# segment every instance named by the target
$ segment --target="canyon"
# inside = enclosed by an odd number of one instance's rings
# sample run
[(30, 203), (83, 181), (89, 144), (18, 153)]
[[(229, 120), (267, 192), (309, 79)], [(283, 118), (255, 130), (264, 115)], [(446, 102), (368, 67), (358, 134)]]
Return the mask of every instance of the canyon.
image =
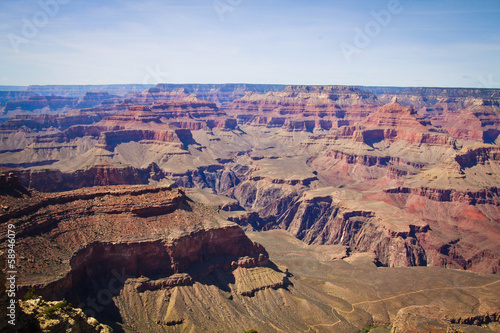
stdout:
[[(122, 94), (118, 88), (100, 92), (58, 88), (58, 96), (30, 95), (41, 88), (1, 95), (8, 118), (0, 126), (0, 221), (17, 225), (23, 293), (34, 287), (46, 300), (66, 299), (117, 331), (182, 332), (192, 330), (213, 330), (217, 322), (224, 331), (326, 331), (355, 332), (372, 324), (391, 325), (394, 332), (409, 330), (411, 314), (441, 313), (429, 324), (437, 330), (477, 323), (486, 331), (497, 328), (499, 304), (497, 286), (500, 263), (500, 89), (350, 87), (346, 86), (215, 85), (159, 85)], [(87, 297), (103, 297), (108, 294), (111, 306), (99, 312), (88, 304)], [(443, 302), (424, 302), (433, 291), (443, 294)], [(109, 288), (109, 281), (119, 281), (126, 274), (119, 288)], [(375, 276), (374, 281), (359, 276)]]
[[(356, 332), (375, 323), (388, 333), (390, 324), (395, 332), (407, 331), (409, 327), (417, 331), (430, 328), (437, 332), (455, 330), (482, 332), (496, 331), (499, 327), (498, 277), (494, 274), (473, 274), (468, 272), (435, 267), (377, 267), (374, 253), (364, 252), (350, 253), (349, 245), (308, 245), (284, 230), (245, 233), (241, 227), (230, 220), (241, 220), (246, 213), (236, 200), (197, 189), (182, 189), (167, 185), (126, 185), (102, 186), (55, 193), (44, 193), (24, 188), (14, 174), (0, 178), (0, 193), (2, 200), (0, 219), (3, 228), (9, 223), (15, 226), (18, 277), (17, 294), (26, 297), (34, 289), (39, 296), (20, 302), (19, 325), (29, 330), (49, 332), (64, 327), (89, 332), (128, 332), (245, 331), (252, 328), (260, 332), (290, 332), (310, 330), (320, 332)], [(52, 315), (47, 313), (50, 308), (56, 309)], [(65, 299), (73, 304), (53, 300)], [(2, 248), (2, 260), (6, 249)]]

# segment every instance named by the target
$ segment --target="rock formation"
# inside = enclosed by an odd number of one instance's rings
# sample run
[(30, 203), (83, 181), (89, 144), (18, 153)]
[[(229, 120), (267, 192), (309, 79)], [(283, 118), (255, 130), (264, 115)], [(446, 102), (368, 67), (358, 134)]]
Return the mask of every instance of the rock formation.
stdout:
[(269, 92), (263, 96), (251, 92), (223, 108), (227, 113), (236, 115), (240, 123), (248, 123), (270, 127), (283, 127), (290, 131), (312, 131), (317, 128), (327, 130), (348, 125), (365, 116), (373, 110), (373, 106), (378, 104), (374, 95), (352, 87), (326, 87), (290, 86), (282, 91), (276, 92)]
[[(357, 332), (370, 325), (389, 326), (395, 331), (430, 329), (475, 329), (466, 325), (486, 325), (494, 329), (498, 319), (497, 275), (500, 269), (500, 204), (499, 99), (497, 90), (448, 89), (395, 89), (331, 86), (189, 85), (158, 85), (140, 93), (79, 95), (59, 94), (100, 105), (84, 105), (62, 114), (13, 116), (0, 126), (0, 221), (16, 225), (21, 294), (33, 287), (49, 302), (65, 298), (88, 314), (120, 331), (245, 331), (253, 328), (259, 331), (328, 331)], [(252, 230), (267, 231), (251, 237), (266, 243), (266, 249), (248, 239), (240, 226), (250, 234)]]
[(37, 110), (43, 110), (46, 112), (54, 111), (52, 112), (59, 112), (66, 111), (73, 107), (77, 104), (78, 100), (75, 98), (56, 96), (30, 96), (27, 100), (23, 101), (8, 101), (5, 105), (4, 112), (6, 113), (14, 111), (19, 109), (19, 112), (33, 112)]
[[(229, 218), (245, 226), (260, 229), (284, 228), (310, 244), (341, 244), (354, 253), (362, 252), (375, 253), (382, 266), (432, 265), (490, 273), (498, 271), (499, 244), (493, 237), (498, 231), (498, 136), (500, 132), (498, 91), (476, 89), (364, 89), (360, 87), (330, 86), (192, 85), (160, 85), (140, 93), (103, 100), (99, 106), (73, 110), (61, 115), (16, 116), (0, 126), (0, 163), (16, 174), (23, 185), (45, 191), (72, 190), (85, 186), (131, 184), (156, 184), (166, 180), (188, 188), (201, 188), (236, 199), (247, 212)], [(372, 209), (361, 209), (343, 206), (346, 200), (335, 188), (357, 192), (358, 201), (367, 204)], [(441, 236), (456, 225), (469, 231), (472, 224), (477, 225), (477, 237), (465, 231), (449, 232), (449, 237)], [(316, 200), (304, 201), (304, 197), (321, 188), (327, 191)], [(389, 223), (393, 214), (404, 216), (400, 230)]]
[[(241, 295), (252, 295), (265, 288), (284, 288), (287, 284), (285, 275), (265, 266), (269, 265), (268, 254), (262, 246), (249, 240), (236, 224), (226, 221), (217, 215), (217, 209), (194, 203), (187, 199), (182, 190), (153, 186), (91, 188), (57, 194), (42, 194), (24, 189), (19, 194), (15, 191), (20, 185), (9, 177), (2, 186), (2, 203), (0, 219), (4, 228), (7, 221), (16, 227), (16, 254), (19, 258), (17, 270), (19, 278), (17, 285), (21, 295), (33, 287), (46, 300), (59, 300), (64, 298), (105, 320), (113, 316), (112, 309), (101, 315), (86, 302), (87, 295), (95, 293), (100, 300), (99, 281), (111, 281), (119, 273), (122, 279), (120, 289), (129, 284), (138, 294), (149, 290), (168, 290), (178, 286), (187, 286), (207, 278), (219, 271), (243, 275), (237, 287)], [(244, 271), (262, 266), (268, 277), (262, 280), (253, 280), (253, 274)], [(119, 291), (114, 289), (109, 292), (116, 296)], [(259, 275), (259, 269), (251, 271)], [(6, 235), (2, 233), (4, 245)]]
[(94, 333), (110, 333), (114, 331), (108, 326), (100, 323), (93, 317), (88, 317), (83, 313), (82, 309), (74, 308), (70, 304), (65, 301), (45, 301), (39, 297), (28, 300), (19, 300), (19, 312), (20, 317), (16, 325), (17, 331), (42, 332), (65, 332), (69, 331), (73, 332)]
[(86, 94), (79, 99), (77, 104), (73, 107), (77, 109), (88, 108), (90, 108), (101, 104), (103, 101), (118, 97), (116, 96), (111, 95), (107, 92), (87, 92)]
[(27, 98), (32, 96), (37, 95), (37, 94), (33, 92), (21, 91), (0, 91), (0, 107), (4, 107), (5, 105), (8, 101), (23, 100), (27, 99)]

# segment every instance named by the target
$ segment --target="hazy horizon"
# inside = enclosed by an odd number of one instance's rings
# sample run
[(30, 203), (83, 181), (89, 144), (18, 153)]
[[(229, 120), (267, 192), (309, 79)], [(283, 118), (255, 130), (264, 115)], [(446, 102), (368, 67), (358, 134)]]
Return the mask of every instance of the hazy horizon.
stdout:
[(185, 83), (181, 82), (180, 83), (166, 82), (159, 82), (154, 84), (132, 83), (113, 83), (91, 84), (40, 84), (18, 85), (0, 85), (0, 91), (6, 91), (1, 88), (9, 87), (22, 88), (52, 86), (98, 86), (125, 86), (129, 85), (131, 86), (138, 85), (155, 86), (159, 84), (174, 85), (266, 85), (273, 86), (271, 85), (280, 86), (307, 86), (311, 87), (320, 86), (339, 86), (377, 88), (401, 88), (405, 89), (418, 88), (441, 89), (482, 89), (499, 90), (500, 88), (471, 87), (461, 86), (454, 87), (446, 86), (406, 86), (384, 85), (362, 85), (322, 84), (297, 84), (275, 83), (257, 83), (239, 82), (207, 83), (189, 82)]
[(104, 2), (76, 0), (5, 0), (0, 3), (0, 86), (57, 85), (149, 84), (163, 83), (184, 84), (223, 84), (228, 83), (306, 85), (334, 85), (400, 87), (500, 88), (500, 26), (500, 2), (484, 0), (473, 2), (462, 0), (420, 1), (402, 0), (317, 1), (313, 3), (302, 1), (223, 0), (203, 1), (197, 0), (169, 1), (151, 0), (138, 3), (131, 0), (113, 0)]

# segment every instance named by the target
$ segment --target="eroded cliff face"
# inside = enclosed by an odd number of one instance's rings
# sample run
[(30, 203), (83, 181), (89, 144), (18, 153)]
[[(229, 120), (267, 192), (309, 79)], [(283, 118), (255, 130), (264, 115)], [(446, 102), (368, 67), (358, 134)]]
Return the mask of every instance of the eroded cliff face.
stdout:
[(373, 253), (377, 264), (390, 267), (425, 266), (427, 262), (425, 251), (418, 239), (418, 234), (424, 234), (429, 231), (429, 227), (424, 221), (416, 219), (402, 211), (394, 212), (389, 205), (372, 201), (368, 201), (359, 196), (354, 192), (324, 188), (305, 192), (282, 216), (279, 220), (279, 226), (309, 244), (328, 245), (341, 245), (346, 247), (348, 252)]
[[(284, 228), (309, 243), (343, 244), (355, 252), (377, 253), (382, 265), (434, 265), (482, 271), (496, 271), (496, 267), (497, 245), (491, 238), (479, 247), (469, 246), (473, 240), (448, 244), (464, 236), (465, 232), (440, 242), (441, 230), (455, 226), (482, 222), (479, 234), (497, 232), (499, 171), (498, 166), (498, 99), (493, 91), (458, 89), (403, 89), (396, 93), (377, 96), (358, 87), (326, 86), (292, 86), (276, 91), (262, 87), (227, 86), (221, 87), (160, 85), (139, 94), (130, 94), (124, 99), (104, 99), (99, 106), (71, 111), (64, 115), (17, 117), (3, 124), (0, 134), (0, 162), (18, 177), (25, 186), (46, 191), (68, 190), (88, 186), (128, 184), (157, 184), (167, 181), (186, 188), (200, 188), (235, 199), (247, 212), (229, 218), (245, 226), (263, 229)], [(306, 203), (301, 198), (308, 191), (329, 187), (349, 189), (370, 200), (387, 205), (382, 209), (356, 209), (352, 211), (328, 202)], [(385, 224), (380, 211), (405, 212), (404, 223), (416, 218), (431, 226), (430, 230), (415, 229), (415, 236), (407, 230), (400, 235)]]
[[(188, 286), (208, 278), (217, 272), (224, 272), (230, 276), (238, 270), (253, 269), (269, 265), (268, 254), (262, 246), (249, 240), (241, 228), (218, 215), (219, 207), (194, 203), (186, 198), (183, 191), (165, 186), (97, 187), (53, 194), (44, 194), (24, 189), (12, 174), (8, 179), (0, 178), (2, 204), (0, 217), (2, 228), (6, 228), (6, 222), (15, 226), (16, 234), (16, 253), (19, 259), (17, 270), (21, 279), (17, 283), (21, 296), (32, 287), (47, 300), (59, 300), (64, 298), (107, 323), (117, 320), (117, 309), (114, 305), (103, 311), (102, 305), (111, 305), (111, 298), (120, 295), (126, 283), (132, 285), (135, 293), (166, 290), (179, 286)], [(254, 280), (251, 274), (247, 276), (248, 282), (242, 281), (240, 287), (241, 295), (251, 295), (266, 288), (284, 288), (287, 284), (285, 274), (271, 268), (261, 268), (270, 270), (271, 278), (264, 281)], [(88, 301), (90, 294), (102, 300), (100, 305), (93, 308)], [(102, 290), (106, 290), (106, 295), (102, 297)]]
[[(472, 318), (496, 321), (497, 302), (493, 298), (498, 277), (430, 267), (403, 268), (407, 266), (435, 266), (484, 273), (498, 273), (500, 265), (498, 184), (500, 180), (498, 141), (498, 98), (481, 90), (412, 90), (379, 97), (355, 87), (293, 87), (271, 92), (266, 88), (235, 86), (220, 87), (160, 85), (143, 93), (102, 100), (99, 105), (56, 115), (17, 116), (0, 126), (0, 190), (0, 221), (16, 224), (22, 292), (33, 286), (47, 298), (66, 299), (119, 330), (162, 332), (171, 331), (244, 331), (255, 327), (258, 331), (333, 330), (356, 332), (373, 323), (396, 324), (404, 330), (410, 320), (403, 308), (428, 304), (430, 299), (441, 309), (454, 309), (442, 327), (453, 327)], [(268, 230), (273, 237), (267, 243), (281, 261), (278, 267), (268, 260), (268, 250), (249, 240), (238, 226), (228, 221), (239, 223), (246, 230)], [(46, 191), (77, 190), (64, 193), (41, 193), (26, 189), (21, 184)], [(82, 190), (84, 186), (151, 184), (147, 186), (111, 186)], [(295, 248), (279, 242), (292, 234)], [(186, 190), (171, 189), (166, 183), (192, 189)]]
[[(379, 265), (400, 267), (409, 266), (436, 266), (463, 269), (484, 273), (496, 273), (499, 268), (496, 240), (498, 233), (498, 188), (484, 185), (494, 184), (498, 176), (497, 148), (492, 146), (477, 146), (449, 157), (457, 165), (443, 164), (449, 171), (428, 169), (428, 163), (412, 161), (386, 156), (355, 155), (339, 151), (328, 152), (323, 157), (311, 160), (307, 164), (314, 170), (318, 170), (317, 178), (308, 179), (307, 172), (297, 173), (301, 168), (290, 166), (298, 161), (291, 158), (269, 163), (262, 159), (254, 160), (254, 166), (237, 175), (242, 181), (226, 193), (237, 200), (246, 209), (259, 213), (259, 228), (266, 230), (278, 228), (285, 229), (308, 244), (329, 244), (344, 245), (351, 253), (373, 253)], [(315, 191), (310, 189), (317, 187), (320, 181), (327, 181), (336, 186), (346, 184), (350, 189), (343, 190), (319, 186)], [(414, 179), (413, 184), (401, 182), (406, 178)], [(366, 191), (368, 181), (371, 185), (372, 191)], [(281, 165), (281, 169), (271, 169), (275, 165)]]
[(264, 95), (249, 93), (242, 98), (238, 99), (222, 108), (228, 113), (236, 116), (240, 124), (250, 124), (254, 126), (261, 126), (271, 128), (282, 128), (288, 132), (303, 131), (308, 132), (327, 131), (335, 128), (352, 125), (376, 109), (378, 104), (374, 95), (360, 89), (352, 87), (341, 87), (321, 86), (317, 87), (299, 86), (290, 86), (282, 91), (276, 92), (269, 92)]
[[(320, 195), (306, 192), (302, 198), (293, 205), (280, 221), (280, 228), (287, 230), (300, 239), (310, 244), (333, 244), (346, 246), (349, 251), (361, 253), (373, 253), (377, 264), (390, 267), (425, 266), (435, 266), (470, 270), (483, 273), (497, 273), (500, 267), (500, 259), (493, 249), (498, 232), (489, 226), (491, 220), (495, 221), (496, 211), (491, 211), (488, 205), (465, 206), (460, 203), (444, 203), (415, 197), (411, 194), (404, 199), (393, 195), (387, 199), (404, 203), (400, 210), (383, 203), (353, 197), (346, 199), (347, 194), (332, 190), (330, 194), (324, 192)], [(467, 234), (472, 228), (482, 235), (480, 239), (477, 234)], [(488, 229), (493, 233), (487, 235), (483, 231)], [(455, 226), (458, 230), (448, 231)]]

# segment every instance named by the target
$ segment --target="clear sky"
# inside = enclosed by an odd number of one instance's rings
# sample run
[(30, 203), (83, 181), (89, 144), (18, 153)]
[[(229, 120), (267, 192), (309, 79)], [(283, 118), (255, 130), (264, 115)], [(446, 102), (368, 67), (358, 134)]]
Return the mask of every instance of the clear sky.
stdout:
[(474, 87), (500, 88), (500, 0), (492, 0), (224, 0), (0, 0), (0, 85), (60, 84), (169, 83), (265, 83), (343, 85)]

